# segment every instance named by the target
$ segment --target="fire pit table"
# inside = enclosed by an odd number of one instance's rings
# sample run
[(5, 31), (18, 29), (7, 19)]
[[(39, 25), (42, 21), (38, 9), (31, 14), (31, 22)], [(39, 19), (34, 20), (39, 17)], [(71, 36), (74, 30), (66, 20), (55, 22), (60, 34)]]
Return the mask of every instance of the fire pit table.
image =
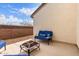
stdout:
[(37, 49), (41, 50), (40, 49), (40, 44), (38, 42), (30, 40), (30, 41), (25, 42), (21, 45), (20, 46), (20, 53), (22, 49), (23, 50), (28, 53), (28, 56), (30, 56), (31, 52)]

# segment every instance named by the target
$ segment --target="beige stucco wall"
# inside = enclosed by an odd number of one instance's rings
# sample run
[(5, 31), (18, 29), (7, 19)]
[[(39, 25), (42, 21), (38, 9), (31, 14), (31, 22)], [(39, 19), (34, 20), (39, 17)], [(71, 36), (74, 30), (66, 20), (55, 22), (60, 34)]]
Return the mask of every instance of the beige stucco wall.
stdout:
[(76, 30), (77, 36), (77, 40), (76, 41), (79, 48), (79, 4), (77, 4), (77, 21), (76, 19), (77, 23), (76, 21), (77, 30), (76, 28), (77, 32)]
[(44, 7), (39, 10), (41, 11), (39, 11), (35, 14), (33, 18), (34, 20), (34, 35), (36, 35), (37, 34), (39, 30), (52, 30), (54, 33), (53, 40), (55, 40), (65, 42), (76, 44), (76, 4), (67, 4), (69, 3), (64, 4), (60, 4), (52, 3), (53, 4), (49, 3), (51, 4), (47, 4), (43, 6)]

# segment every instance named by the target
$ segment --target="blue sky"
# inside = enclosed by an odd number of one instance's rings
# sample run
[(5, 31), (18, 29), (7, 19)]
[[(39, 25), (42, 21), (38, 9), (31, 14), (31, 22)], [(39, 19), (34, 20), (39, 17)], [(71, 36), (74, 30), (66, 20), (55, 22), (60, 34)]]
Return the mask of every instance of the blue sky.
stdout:
[(31, 15), (40, 5), (39, 3), (0, 3), (0, 24), (7, 24), (11, 25), (11, 24), (15, 25), (22, 24), (20, 25), (25, 24), (27, 23), (28, 24), (33, 24), (33, 19), (30, 17)]

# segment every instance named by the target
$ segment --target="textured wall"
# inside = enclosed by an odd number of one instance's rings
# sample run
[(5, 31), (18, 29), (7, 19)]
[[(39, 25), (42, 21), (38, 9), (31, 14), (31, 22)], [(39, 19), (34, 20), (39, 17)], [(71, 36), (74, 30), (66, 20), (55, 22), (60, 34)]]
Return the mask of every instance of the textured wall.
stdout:
[(64, 42), (76, 44), (76, 4), (72, 3), (50, 3), (45, 5), (34, 15), (33, 20), (34, 18), (34, 35), (36, 35), (37, 34), (39, 30), (50, 30), (54, 32), (53, 40), (61, 41)]

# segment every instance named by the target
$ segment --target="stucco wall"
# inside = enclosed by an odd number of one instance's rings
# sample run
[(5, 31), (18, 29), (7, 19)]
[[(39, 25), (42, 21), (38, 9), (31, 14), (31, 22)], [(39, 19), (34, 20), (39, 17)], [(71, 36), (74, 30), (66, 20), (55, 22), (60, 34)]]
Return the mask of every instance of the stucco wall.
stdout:
[(76, 28), (77, 32), (76, 30), (77, 36), (77, 40), (76, 41), (79, 48), (79, 4), (77, 4), (77, 23), (76, 21), (77, 30)]
[(35, 14), (33, 18), (34, 20), (34, 35), (36, 35), (37, 34), (39, 30), (50, 30), (54, 32), (53, 40), (61, 41), (64, 42), (76, 44), (76, 4), (71, 4), (73, 3), (69, 4), (68, 3), (64, 4), (60, 4), (52, 3), (53, 4), (49, 3), (51, 4), (47, 4), (42, 7), (44, 8), (42, 8)]

